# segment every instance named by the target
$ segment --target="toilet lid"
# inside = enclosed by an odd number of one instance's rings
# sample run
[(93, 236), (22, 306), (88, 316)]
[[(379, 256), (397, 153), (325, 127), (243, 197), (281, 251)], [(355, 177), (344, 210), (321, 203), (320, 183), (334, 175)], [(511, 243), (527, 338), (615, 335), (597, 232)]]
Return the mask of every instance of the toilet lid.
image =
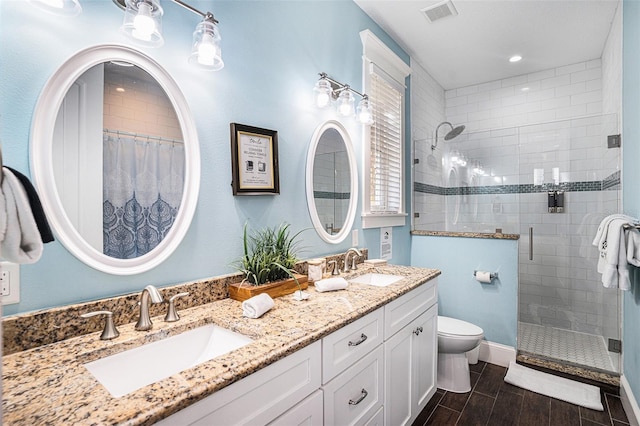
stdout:
[(461, 320), (444, 316), (438, 316), (438, 333), (443, 334), (449, 335), (468, 336), (474, 336), (483, 334), (482, 328), (468, 322)]

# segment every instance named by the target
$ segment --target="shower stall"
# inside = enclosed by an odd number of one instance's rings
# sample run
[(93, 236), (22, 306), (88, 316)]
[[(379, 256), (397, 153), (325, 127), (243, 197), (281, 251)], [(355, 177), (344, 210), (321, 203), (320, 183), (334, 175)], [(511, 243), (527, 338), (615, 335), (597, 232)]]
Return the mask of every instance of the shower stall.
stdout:
[(519, 234), (518, 333), (518, 353), (574, 367), (615, 375), (619, 374), (620, 310), (620, 291), (603, 287), (596, 271), (598, 251), (592, 244), (599, 223), (606, 216), (620, 211), (620, 149), (609, 136), (618, 134), (618, 116), (611, 114), (555, 121), (540, 124), (480, 131), (466, 130), (445, 141), (444, 132), (435, 139), (414, 143), (413, 194), (413, 231), (430, 231)]

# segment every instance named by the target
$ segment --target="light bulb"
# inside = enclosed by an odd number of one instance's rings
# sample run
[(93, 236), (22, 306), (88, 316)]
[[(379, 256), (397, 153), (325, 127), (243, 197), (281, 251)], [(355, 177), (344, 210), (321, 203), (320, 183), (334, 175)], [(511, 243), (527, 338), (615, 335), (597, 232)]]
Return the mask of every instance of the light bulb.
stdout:
[(373, 116), (370, 104), (367, 98), (363, 98), (359, 104), (357, 110), (357, 116), (359, 122), (365, 125), (369, 125), (373, 124), (374, 120), (373, 121)]
[(155, 32), (156, 28), (154, 20), (151, 15), (152, 10), (152, 6), (141, 1), (138, 5), (138, 13), (134, 19), (133, 23), (135, 28), (133, 32), (134, 37), (138, 38), (142, 40), (147, 41), (151, 40), (151, 35)]
[(217, 52), (217, 49), (213, 42), (213, 37), (209, 34), (204, 34), (200, 43), (198, 47), (198, 62), (203, 65), (209, 66), (213, 66), (215, 57)]
[(314, 89), (316, 106), (319, 108), (323, 108), (329, 106), (331, 102), (331, 98), (332, 88), (330, 82), (323, 78), (316, 82)]
[(222, 69), (224, 65), (221, 54), (221, 49), (220, 44), (221, 38), (216, 25), (212, 20), (206, 18), (197, 25), (193, 35), (193, 41), (191, 54), (188, 62), (197, 67), (211, 71), (216, 71)]
[(338, 103), (337, 110), (340, 115), (345, 116), (350, 116), (354, 114), (354, 97), (348, 89), (344, 89), (340, 94), (338, 98)]

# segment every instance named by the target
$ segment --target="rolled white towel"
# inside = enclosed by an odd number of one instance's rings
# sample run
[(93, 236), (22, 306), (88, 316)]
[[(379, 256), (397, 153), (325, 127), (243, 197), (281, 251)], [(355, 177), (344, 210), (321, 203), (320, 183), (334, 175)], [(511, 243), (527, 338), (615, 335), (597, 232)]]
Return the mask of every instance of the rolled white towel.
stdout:
[(348, 286), (348, 282), (344, 278), (340, 277), (333, 278), (328, 278), (313, 282), (317, 292), (324, 292), (344, 289)]
[(266, 293), (262, 293), (258, 295), (246, 300), (242, 302), (243, 316), (250, 318), (258, 318), (271, 309), (275, 304), (273, 299)]

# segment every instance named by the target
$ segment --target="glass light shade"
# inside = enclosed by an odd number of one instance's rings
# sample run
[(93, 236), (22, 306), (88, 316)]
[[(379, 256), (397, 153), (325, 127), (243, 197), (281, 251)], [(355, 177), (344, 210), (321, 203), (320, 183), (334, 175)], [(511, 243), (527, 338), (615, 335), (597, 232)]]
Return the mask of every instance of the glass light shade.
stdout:
[(163, 45), (164, 41), (162, 34), (162, 26), (161, 22), (163, 10), (159, 3), (159, 0), (126, 0), (126, 6), (123, 24), (120, 30), (137, 44), (147, 47), (159, 47)]
[(345, 116), (352, 116), (355, 111), (355, 100), (353, 94), (348, 90), (343, 90), (338, 97), (337, 104), (337, 111), (340, 115)]
[(316, 106), (319, 108), (325, 108), (331, 104), (332, 96), (332, 90), (331, 83), (327, 80), (323, 78), (317, 81), (314, 88), (315, 100)]
[(220, 44), (221, 38), (217, 26), (214, 22), (207, 20), (203, 20), (197, 25), (193, 35), (192, 51), (189, 59), (189, 63), (198, 67), (212, 71), (216, 71), (221, 69), (225, 66), (221, 56), (221, 48)]
[(78, 0), (29, 0), (29, 4), (30, 3), (39, 8), (50, 13), (63, 16), (75, 16), (81, 13), (82, 9), (80, 4)]
[(373, 116), (373, 112), (369, 100), (364, 97), (360, 102), (357, 108), (357, 113), (356, 113), (358, 121), (362, 124), (367, 125), (371, 125), (374, 123)]

